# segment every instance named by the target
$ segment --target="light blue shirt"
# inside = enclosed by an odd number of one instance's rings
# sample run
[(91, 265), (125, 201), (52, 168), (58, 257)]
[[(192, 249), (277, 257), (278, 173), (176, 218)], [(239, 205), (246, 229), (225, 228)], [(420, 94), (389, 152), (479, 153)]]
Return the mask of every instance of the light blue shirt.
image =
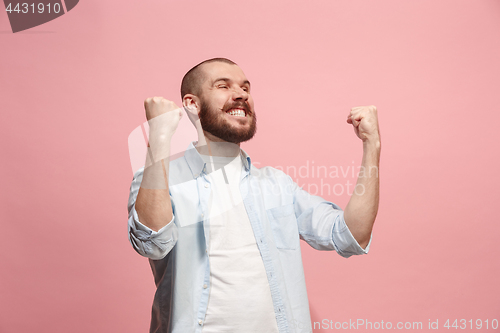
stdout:
[[(371, 241), (365, 249), (361, 248), (349, 230), (344, 220), (344, 212), (336, 205), (317, 196), (311, 195), (298, 186), (290, 177), (281, 171), (270, 167), (257, 168), (252, 166), (250, 157), (242, 150), (243, 166), (240, 183), (240, 191), (266, 271), (279, 333), (299, 333), (312, 331), (300, 246), (300, 238), (317, 250), (334, 250), (344, 257), (368, 253)], [(184, 156), (170, 162), (169, 175), (169, 188), (174, 217), (168, 224), (156, 232), (145, 226), (139, 220), (134, 204), (141, 184), (144, 168), (136, 171), (131, 185), (128, 206), (129, 216), (128, 223), (129, 239), (135, 250), (141, 255), (149, 258), (157, 289), (154, 299), (150, 332), (165, 333), (201, 333), (207, 308), (210, 290), (210, 268), (207, 250), (209, 243), (209, 202), (211, 187), (206, 172), (209, 168), (191, 142)]]

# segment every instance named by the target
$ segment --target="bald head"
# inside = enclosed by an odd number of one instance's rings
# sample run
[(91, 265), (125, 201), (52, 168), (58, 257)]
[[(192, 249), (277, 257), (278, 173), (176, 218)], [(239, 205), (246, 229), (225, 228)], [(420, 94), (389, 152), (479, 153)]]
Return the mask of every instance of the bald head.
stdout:
[(181, 99), (187, 94), (192, 94), (196, 96), (201, 96), (201, 86), (206, 79), (205, 74), (203, 70), (203, 65), (214, 62), (220, 62), (229, 64), (234, 65), (238, 65), (231, 60), (224, 58), (214, 58), (203, 61), (188, 71), (185, 75), (182, 81), (181, 86)]

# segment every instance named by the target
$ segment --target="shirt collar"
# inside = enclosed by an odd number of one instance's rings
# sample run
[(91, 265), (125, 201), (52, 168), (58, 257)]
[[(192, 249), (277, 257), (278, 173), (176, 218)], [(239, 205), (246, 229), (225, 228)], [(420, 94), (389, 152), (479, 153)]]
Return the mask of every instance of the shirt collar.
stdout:
[[(184, 155), (185, 158), (195, 178), (197, 178), (202, 172), (206, 170), (206, 166), (204, 161), (197, 150), (195, 146), (196, 142), (191, 142), (188, 147)], [(251, 158), (244, 150), (240, 148), (241, 152), (242, 161), (246, 171), (250, 173), (251, 165)]]

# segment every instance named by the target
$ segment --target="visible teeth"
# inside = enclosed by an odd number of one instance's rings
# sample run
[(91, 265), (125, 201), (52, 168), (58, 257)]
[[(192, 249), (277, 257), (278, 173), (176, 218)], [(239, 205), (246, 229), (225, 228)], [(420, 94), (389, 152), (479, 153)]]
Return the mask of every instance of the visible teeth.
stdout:
[(245, 111), (241, 110), (237, 109), (239, 110), (233, 110), (229, 112), (228, 113), (233, 116), (244, 117), (245, 117)]

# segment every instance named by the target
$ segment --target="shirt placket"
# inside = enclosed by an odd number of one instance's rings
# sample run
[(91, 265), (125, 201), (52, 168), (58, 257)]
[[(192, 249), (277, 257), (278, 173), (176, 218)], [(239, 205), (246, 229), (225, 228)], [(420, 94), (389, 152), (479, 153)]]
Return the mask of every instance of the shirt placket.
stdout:
[(205, 167), (202, 174), (196, 178), (197, 185), (200, 201), (200, 213), (203, 225), (205, 238), (205, 250), (206, 264), (204, 273), (202, 290), (199, 307), (197, 313), (196, 333), (201, 333), (203, 328), (204, 321), (208, 305), (210, 286), (210, 268), (208, 251), (209, 239), (209, 228), (210, 220), (208, 214), (208, 206), (211, 190), (211, 182), (206, 178)]
[(270, 287), (271, 295), (276, 316), (278, 329), (280, 333), (288, 333), (289, 329), (284, 306), (275, 272), (264, 231), (262, 227), (257, 209), (255, 206), (255, 199), (250, 187), (251, 177), (247, 169), (246, 171), (242, 176), (240, 184), (240, 190), (243, 200), (256, 240), (264, 264)]

